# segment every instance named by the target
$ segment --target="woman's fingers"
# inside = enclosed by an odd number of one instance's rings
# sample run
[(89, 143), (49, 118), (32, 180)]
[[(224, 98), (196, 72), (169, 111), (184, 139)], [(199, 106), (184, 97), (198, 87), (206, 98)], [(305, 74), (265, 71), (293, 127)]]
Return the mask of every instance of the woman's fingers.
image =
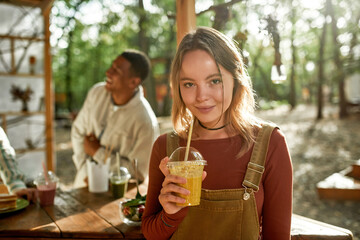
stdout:
[(166, 176), (162, 185), (162, 190), (161, 188), (159, 199), (161, 198), (163, 203), (171, 202), (176, 203), (182, 203), (185, 201), (183, 198), (176, 196), (179, 194), (185, 195), (189, 195), (190, 191), (178, 185), (180, 184), (184, 184), (186, 183), (186, 179), (185, 178), (169, 174), (169, 175)]
[(160, 192), (162, 194), (175, 193), (185, 195), (189, 195), (190, 193), (190, 191), (178, 185), (171, 183), (164, 185)]
[(185, 203), (186, 200), (179, 196), (179, 194), (184, 195), (189, 195), (190, 191), (178, 185), (186, 183), (186, 178), (170, 174), (169, 169), (168, 171), (167, 164), (170, 158), (166, 157), (160, 161), (159, 167), (161, 171), (165, 176), (160, 193), (158, 199), (164, 210), (166, 212), (170, 214), (174, 214), (184, 207), (180, 206), (176, 206), (177, 203)]
[(162, 206), (165, 212), (169, 214), (173, 214), (176, 213), (183, 208), (182, 206), (178, 206), (177, 203), (185, 203), (186, 200), (176, 195), (172, 192), (167, 191), (165, 188), (163, 188), (158, 198), (160, 203)]
[(202, 176), (202, 181), (206, 178), (207, 174), (207, 172), (205, 171), (203, 171)]
[(168, 174), (165, 178), (162, 185), (163, 187), (168, 184), (171, 183), (181, 184), (185, 184), (186, 182), (186, 178), (170, 174)]
[(164, 193), (166, 194), (160, 194), (159, 197), (160, 202), (165, 204), (170, 203), (185, 203), (186, 200), (185, 199), (173, 194), (169, 193)]
[(166, 157), (162, 159), (159, 165), (159, 167), (161, 171), (164, 175), (165, 177), (170, 174), (170, 173), (167, 167), (167, 162), (168, 164), (169, 159), (170, 158)]

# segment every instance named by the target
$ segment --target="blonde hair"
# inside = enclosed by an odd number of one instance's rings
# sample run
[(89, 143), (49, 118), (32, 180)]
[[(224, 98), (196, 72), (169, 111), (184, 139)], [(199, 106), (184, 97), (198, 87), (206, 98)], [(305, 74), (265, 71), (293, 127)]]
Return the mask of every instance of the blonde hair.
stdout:
[(259, 126), (259, 121), (254, 115), (255, 103), (251, 80), (244, 66), (242, 58), (238, 49), (232, 40), (218, 31), (214, 29), (206, 27), (199, 27), (194, 31), (189, 33), (182, 39), (172, 63), (170, 78), (170, 84), (172, 91), (173, 98), (172, 113), (172, 122), (175, 130), (181, 137), (186, 138), (187, 134), (192, 118), (190, 111), (185, 106), (180, 93), (179, 74), (181, 70), (182, 62), (184, 56), (187, 52), (200, 49), (206, 51), (215, 61), (218, 67), (220, 65), (225, 69), (232, 74), (234, 80), (233, 97), (230, 105), (224, 114), (224, 119), (226, 123), (230, 123), (226, 130), (229, 135), (239, 135), (242, 141), (241, 148), (238, 155), (241, 155), (250, 149), (254, 141), (255, 134)]

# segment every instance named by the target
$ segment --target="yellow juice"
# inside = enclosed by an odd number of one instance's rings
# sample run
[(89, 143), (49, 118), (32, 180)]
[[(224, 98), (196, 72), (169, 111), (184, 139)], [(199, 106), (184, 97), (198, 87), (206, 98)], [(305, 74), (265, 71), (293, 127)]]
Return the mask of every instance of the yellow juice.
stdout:
[(192, 206), (199, 205), (200, 203), (201, 190), (202, 182), (202, 176), (198, 177), (186, 178), (187, 180), (186, 184), (179, 184), (180, 186), (189, 190), (190, 191), (190, 195), (186, 195), (178, 194), (178, 195), (186, 200), (186, 202), (182, 204), (178, 203), (177, 205), (182, 206)]
[(186, 200), (186, 202), (182, 204), (177, 204), (180, 206), (192, 206), (199, 205), (200, 201), (202, 181), (202, 175), (204, 166), (202, 161), (188, 161), (186, 162), (177, 162), (173, 165), (169, 164), (169, 169), (171, 174), (183, 177), (187, 179), (186, 184), (180, 184), (178, 185), (190, 191), (190, 195), (186, 195), (178, 194), (178, 195)]

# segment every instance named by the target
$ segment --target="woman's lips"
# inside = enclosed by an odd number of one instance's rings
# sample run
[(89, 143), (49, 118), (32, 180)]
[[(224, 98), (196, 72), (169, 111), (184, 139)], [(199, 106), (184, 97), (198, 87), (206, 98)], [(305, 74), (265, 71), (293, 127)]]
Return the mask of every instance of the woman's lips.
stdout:
[(214, 107), (212, 106), (210, 107), (196, 107), (196, 110), (197, 108), (199, 112), (203, 113), (207, 113), (211, 111)]

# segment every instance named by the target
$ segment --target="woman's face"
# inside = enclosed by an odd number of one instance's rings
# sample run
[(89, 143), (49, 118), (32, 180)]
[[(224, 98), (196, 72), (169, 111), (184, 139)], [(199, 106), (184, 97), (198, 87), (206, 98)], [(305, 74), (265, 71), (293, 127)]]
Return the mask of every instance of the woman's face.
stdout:
[(186, 106), (199, 120), (202, 124), (208, 127), (218, 127), (224, 125), (224, 119), (220, 118), (230, 105), (232, 98), (234, 83), (232, 75), (219, 64), (222, 76), (222, 80), (219, 71), (213, 58), (204, 50), (193, 50), (184, 55), (181, 68), (179, 83), (181, 96)]

